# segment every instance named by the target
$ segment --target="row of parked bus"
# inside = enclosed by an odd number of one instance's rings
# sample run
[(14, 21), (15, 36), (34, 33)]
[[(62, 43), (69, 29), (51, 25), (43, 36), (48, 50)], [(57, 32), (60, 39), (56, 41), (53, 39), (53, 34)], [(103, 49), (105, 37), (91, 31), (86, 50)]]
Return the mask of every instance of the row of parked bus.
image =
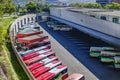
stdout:
[(90, 50), (90, 56), (92, 57), (96, 57), (100, 58), (100, 61), (106, 63), (113, 63), (114, 64), (114, 68), (120, 69), (120, 49), (115, 48), (111, 47), (91, 47)]
[[(48, 36), (44, 35), (42, 30), (41, 32), (40, 29), (35, 29), (32, 27), (28, 28), (28, 27), (26, 28), (19, 29), (19, 30), (16, 37), (16, 42), (17, 48), (23, 61), (27, 67), (28, 69), (34, 77), (35, 79), (36, 80), (52, 80), (56, 79), (59, 75), (61, 75), (61, 79), (64, 80), (84, 80), (84, 76), (80, 74), (74, 74), (69, 77), (68, 76), (68, 68), (67, 66), (62, 64), (62, 61), (58, 59), (58, 58), (55, 54), (55, 53), (51, 48), (50, 42), (48, 38)], [(80, 79), (75, 79), (75, 78), (79, 78)]]
[(59, 31), (57, 30), (62, 31), (68, 31), (72, 30), (72, 27), (69, 26), (63, 23), (62, 23), (55, 21), (48, 21), (47, 24), (47, 26), (55, 31)]

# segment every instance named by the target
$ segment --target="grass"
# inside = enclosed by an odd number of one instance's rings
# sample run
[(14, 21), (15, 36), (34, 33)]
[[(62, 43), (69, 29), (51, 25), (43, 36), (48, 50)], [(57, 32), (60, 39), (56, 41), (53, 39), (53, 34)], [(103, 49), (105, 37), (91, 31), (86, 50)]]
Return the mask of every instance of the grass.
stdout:
[[(3, 43), (4, 47), (2, 51), (1, 52), (2, 57), (1, 55), (0, 57), (0, 61), (4, 61), (6, 63), (8, 74), (9, 75), (11, 80), (15, 80), (16, 77), (18, 80), (29, 80), (27, 76), (24, 71), (20, 65), (18, 60), (17, 59), (11, 46), (11, 43), (9, 42), (5, 42), (11, 40), (9, 38), (5, 39), (6, 34), (8, 36), (9, 35), (8, 30), (9, 26), (14, 19), (15, 18), (2, 18), (4, 19), (0, 19), (0, 36), (1, 40), (0, 38), (1, 43)], [(7, 58), (7, 57), (9, 58), (9, 62)], [(6, 56), (4, 55), (8, 55)], [(1, 80), (1, 77), (0, 79)]]
[(9, 47), (8, 44), (6, 49), (10, 55), (11, 62), (17, 75), (18, 75), (19, 80), (29, 80), (27, 76), (22, 67), (21, 67), (19, 62), (15, 54), (14, 53), (14, 52), (10, 43), (9, 42)]
[(62, 78), (62, 74), (58, 74), (60, 75), (55, 79), (53, 80), (62, 80), (61, 76)]

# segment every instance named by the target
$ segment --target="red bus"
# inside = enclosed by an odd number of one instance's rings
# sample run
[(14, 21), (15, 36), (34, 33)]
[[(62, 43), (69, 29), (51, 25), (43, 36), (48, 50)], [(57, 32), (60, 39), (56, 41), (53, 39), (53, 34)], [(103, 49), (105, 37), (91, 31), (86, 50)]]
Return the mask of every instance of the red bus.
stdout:
[(44, 46), (49, 44), (50, 46), (50, 41), (47, 39), (43, 40), (42, 42), (40, 41), (39, 43), (39, 41), (28, 44), (27, 47), (28, 48), (30, 49), (36, 47)]
[(28, 67), (30, 71), (36, 70), (35, 69), (40, 67), (50, 62), (58, 59), (58, 57), (56, 56), (50, 56), (40, 61), (33, 64), (29, 66)]
[(45, 39), (49, 39), (47, 38), (49, 37), (42, 34), (38, 34), (36, 35), (29, 36), (22, 38), (18, 38), (19, 47), (23, 48), (24, 49), (28, 49), (32, 47), (33, 46), (35, 45), (29, 45), (36, 42), (41, 42), (45, 40)]
[(39, 51), (38, 52), (34, 52), (30, 54), (23, 56), (22, 58), (24, 61), (37, 56), (46, 52), (51, 51), (53, 50), (49, 49), (49, 46), (47, 50), (47, 48)]
[(77, 73), (75, 73), (71, 75), (66, 79), (64, 80), (85, 80), (85, 79), (84, 75)]
[(24, 55), (30, 54), (34, 52), (42, 50), (47, 48), (51, 46), (49, 45), (45, 45), (47, 46), (43, 46), (30, 50), (20, 53), (21, 56), (26, 56)]
[(43, 32), (44, 31), (40, 31), (35, 29), (28, 28), (26, 28), (22, 30), (17, 33), (17, 38), (21, 38), (34, 35), (38, 34), (42, 34)]
[(36, 80), (51, 80), (55, 79), (61, 74), (62, 75), (61, 79), (62, 77), (62, 80), (65, 80), (68, 76), (67, 66), (63, 65), (60, 65), (58, 66), (43, 74), (36, 78)]
[(42, 74), (57, 66), (63, 63), (61, 62), (63, 61), (57, 60), (53, 61), (52, 62), (45, 65), (36, 69), (32, 71), (33, 76), (36, 78)]
[(55, 55), (55, 53), (50, 51), (51, 52), (47, 52), (38, 56), (35, 57), (27, 60), (25, 61), (24, 61), (26, 65), (29, 65), (36, 62), (41, 60), (42, 59), (46, 58), (48, 56)]

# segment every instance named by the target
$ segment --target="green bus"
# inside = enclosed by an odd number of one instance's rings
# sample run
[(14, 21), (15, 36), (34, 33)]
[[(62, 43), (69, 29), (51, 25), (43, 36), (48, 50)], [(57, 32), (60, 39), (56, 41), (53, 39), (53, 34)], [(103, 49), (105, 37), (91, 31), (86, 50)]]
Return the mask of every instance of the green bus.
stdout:
[(90, 47), (90, 56), (93, 57), (99, 57), (101, 55), (101, 51), (106, 50), (114, 50), (114, 48), (110, 47)]
[(120, 56), (120, 50), (109, 50), (105, 51), (101, 51), (100, 57), (100, 61), (103, 62), (111, 63), (114, 62), (114, 56)]
[(120, 56), (115, 56), (114, 59), (114, 66), (116, 69), (120, 69)]

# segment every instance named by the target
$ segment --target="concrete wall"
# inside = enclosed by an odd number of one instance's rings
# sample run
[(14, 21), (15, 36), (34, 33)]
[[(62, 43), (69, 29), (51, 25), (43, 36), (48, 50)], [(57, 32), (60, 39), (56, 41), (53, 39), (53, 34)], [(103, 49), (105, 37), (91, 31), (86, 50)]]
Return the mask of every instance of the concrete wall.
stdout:
[(70, 21), (76, 23), (80, 25), (82, 25), (88, 28), (101, 32), (106, 34), (112, 36), (119, 38), (120, 38), (120, 24), (115, 23), (108, 21), (103, 20), (92, 17), (79, 13), (71, 12), (67, 10), (65, 9), (67, 8), (51, 8), (50, 10), (50, 14), (57, 17)]

